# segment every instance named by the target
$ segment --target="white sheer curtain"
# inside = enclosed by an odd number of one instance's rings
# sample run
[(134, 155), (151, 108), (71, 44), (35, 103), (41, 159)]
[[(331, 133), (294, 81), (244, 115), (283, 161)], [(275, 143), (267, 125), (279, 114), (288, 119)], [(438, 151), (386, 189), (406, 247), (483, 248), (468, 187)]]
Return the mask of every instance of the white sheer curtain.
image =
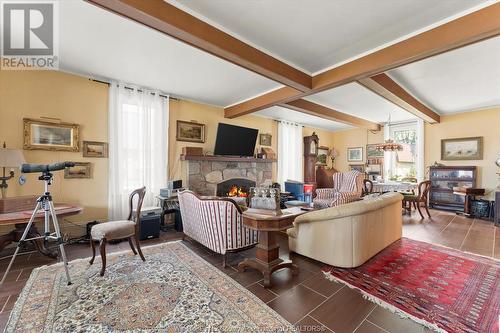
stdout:
[(109, 203), (108, 215), (111, 220), (118, 220), (126, 218), (128, 213), (128, 196), (134, 189), (146, 186), (147, 192), (143, 206), (154, 206), (155, 195), (159, 193), (159, 189), (165, 186), (167, 179), (168, 141), (168, 120), (169, 112), (168, 107), (169, 103), (168, 98), (160, 97), (158, 92), (125, 88), (122, 84), (112, 83), (110, 85), (109, 104), (109, 184), (108, 193)]
[(302, 126), (297, 124), (283, 121), (278, 122), (278, 181), (280, 184), (282, 189), (284, 189), (284, 182), (287, 180), (303, 181), (303, 141)]

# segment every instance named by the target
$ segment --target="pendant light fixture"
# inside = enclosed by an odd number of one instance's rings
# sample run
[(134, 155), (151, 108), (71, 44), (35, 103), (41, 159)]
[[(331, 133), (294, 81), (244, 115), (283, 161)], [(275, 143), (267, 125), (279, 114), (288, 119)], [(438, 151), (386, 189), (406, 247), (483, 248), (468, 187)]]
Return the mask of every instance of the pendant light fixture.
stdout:
[[(395, 142), (391, 139), (386, 139), (383, 144), (379, 144), (375, 146), (375, 150), (380, 151), (387, 151), (391, 152), (396, 151), (402, 151), (404, 147), (400, 144)], [(389, 113), (388, 121), (385, 126), (389, 126), (387, 127), (390, 128), (391, 122), (391, 117)]]

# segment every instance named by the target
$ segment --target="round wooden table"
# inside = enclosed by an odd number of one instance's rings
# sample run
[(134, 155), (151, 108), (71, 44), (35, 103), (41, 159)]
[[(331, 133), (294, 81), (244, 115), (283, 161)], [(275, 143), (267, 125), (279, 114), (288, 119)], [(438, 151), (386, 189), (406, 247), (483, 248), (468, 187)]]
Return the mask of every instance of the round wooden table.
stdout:
[(292, 270), (292, 274), (296, 275), (299, 271), (298, 267), (289, 260), (284, 260), (279, 257), (279, 244), (276, 239), (276, 232), (282, 231), (291, 227), (293, 222), (296, 217), (307, 212), (297, 207), (282, 210), (283, 214), (276, 216), (261, 214), (256, 214), (245, 212), (242, 215), (244, 225), (248, 228), (259, 231), (259, 242), (256, 248), (256, 258), (248, 258), (238, 264), (238, 271), (243, 272), (248, 267), (258, 270), (263, 274), (264, 282), (264, 287), (270, 287), (270, 277), (273, 272), (282, 268), (288, 268)]

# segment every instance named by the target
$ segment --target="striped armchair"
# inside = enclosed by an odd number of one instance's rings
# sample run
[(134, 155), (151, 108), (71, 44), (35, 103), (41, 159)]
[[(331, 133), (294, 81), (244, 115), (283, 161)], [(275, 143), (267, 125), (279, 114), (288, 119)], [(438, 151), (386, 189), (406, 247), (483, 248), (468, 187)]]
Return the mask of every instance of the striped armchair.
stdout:
[(336, 206), (354, 201), (362, 197), (364, 174), (354, 170), (353, 171), (342, 173), (338, 172), (333, 174), (333, 188), (328, 188), (316, 189), (317, 196), (313, 201), (315, 208), (326, 208)]
[(242, 222), (242, 212), (240, 207), (232, 200), (228, 198), (217, 198), (213, 197), (207, 198), (200, 197), (193, 192), (189, 191), (183, 191), (178, 195), (183, 226), (183, 230), (184, 234), (198, 242), (213, 251), (223, 255), (223, 267), (226, 267), (226, 252), (235, 252), (246, 249), (253, 246), (258, 243), (258, 232), (245, 227)]

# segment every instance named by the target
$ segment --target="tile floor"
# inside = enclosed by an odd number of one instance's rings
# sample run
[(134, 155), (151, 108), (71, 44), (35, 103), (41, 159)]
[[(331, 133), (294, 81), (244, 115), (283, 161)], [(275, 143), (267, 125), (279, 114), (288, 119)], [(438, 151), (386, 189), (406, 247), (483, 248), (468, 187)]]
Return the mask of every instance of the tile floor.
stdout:
[[(425, 332), (429, 330), (408, 319), (402, 319), (377, 305), (364, 299), (360, 293), (338, 283), (331, 282), (325, 279), (320, 271), (323, 264), (302, 256), (288, 253), (286, 235), (280, 237), (280, 255), (285, 258), (291, 257), (300, 269), (300, 273), (293, 277), (287, 269), (274, 273), (272, 277), (272, 287), (268, 289), (263, 287), (261, 274), (250, 269), (243, 273), (237, 272), (236, 265), (246, 257), (253, 256), (255, 250), (251, 249), (237, 254), (229, 254), (228, 265), (224, 270), (221, 266), (221, 257), (193, 241), (185, 239), (184, 243), (209, 262), (224, 272), (253, 293), (263, 301), (304, 332), (334, 332), (338, 333), (351, 332), (361, 333), (372, 332)], [(496, 227), (490, 222), (458, 216), (454, 214), (440, 211), (431, 211), (432, 219), (421, 220), (416, 212), (411, 217), (405, 214), (403, 232), (405, 237), (439, 244), (454, 248), (500, 259), (500, 228)], [(53, 260), (35, 253), (30, 253), (19, 256), (0, 293), (0, 332), (4, 328), (10, 312), (32, 269), (39, 266), (53, 263)], [(67, 246), (69, 260), (91, 256), (89, 245), (75, 244)], [(171, 231), (163, 234), (159, 239), (142, 242), (143, 246), (182, 238), (182, 234)], [(127, 241), (119, 244), (109, 246), (109, 252), (129, 249)], [(4, 273), (9, 258), (0, 258), (0, 272)]]

